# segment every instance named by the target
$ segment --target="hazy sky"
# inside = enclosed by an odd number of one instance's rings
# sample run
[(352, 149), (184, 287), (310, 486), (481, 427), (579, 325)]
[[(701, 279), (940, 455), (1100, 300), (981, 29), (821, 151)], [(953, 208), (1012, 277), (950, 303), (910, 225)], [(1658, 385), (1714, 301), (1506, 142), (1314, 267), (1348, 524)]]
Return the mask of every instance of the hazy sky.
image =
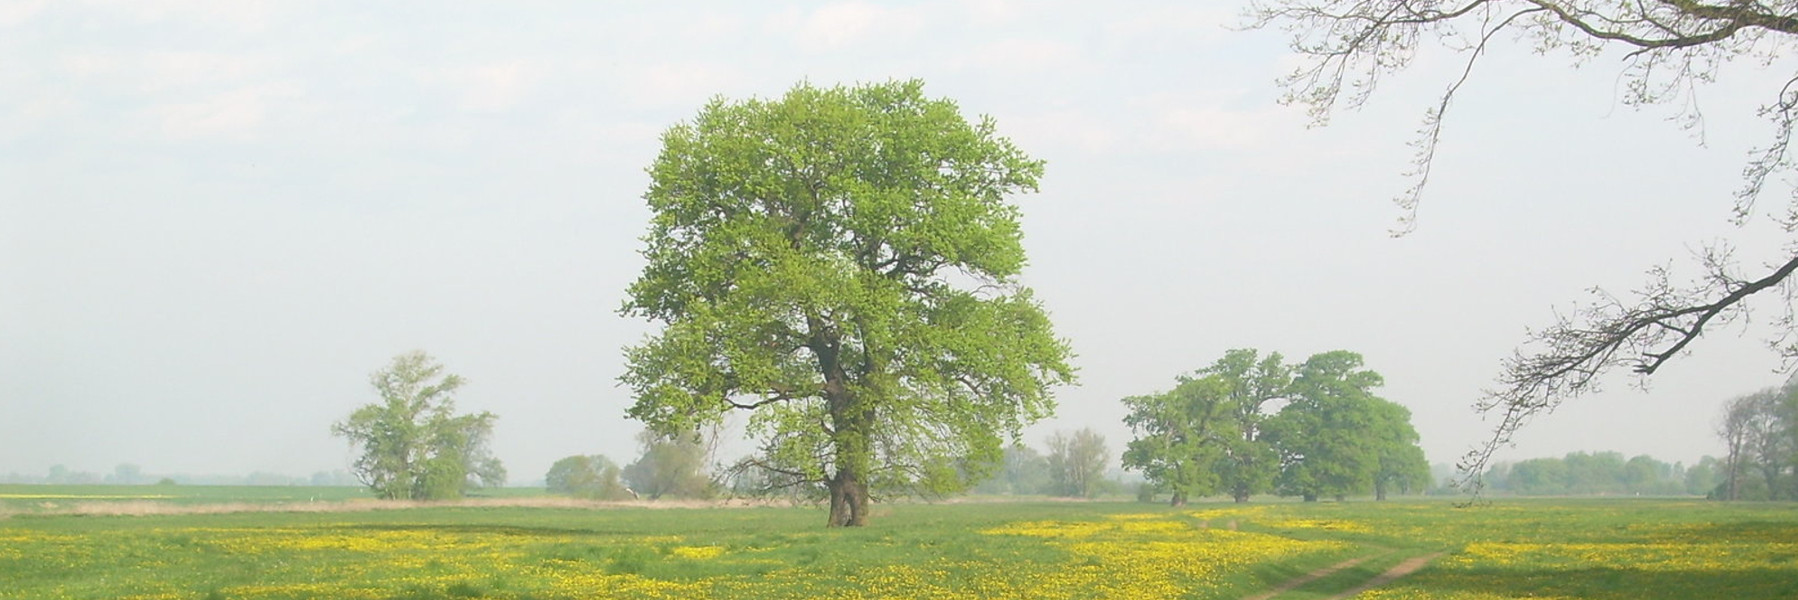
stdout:
[[(1275, 79), (1296, 64), (1279, 32), (1236, 32), (1238, 2), (378, 2), (140, 2), (0, 2), (0, 473), (42, 474), (53, 465), (103, 473), (126, 461), (153, 473), (307, 473), (345, 468), (353, 454), (328, 426), (376, 397), (366, 377), (400, 352), (423, 348), (468, 380), (459, 406), (499, 414), (493, 447), (518, 482), (539, 478), (555, 458), (584, 453), (636, 456), (619, 351), (651, 328), (614, 312), (642, 263), (636, 252), (649, 216), (640, 198), (662, 129), (693, 115), (711, 97), (777, 96), (801, 80), (823, 85), (917, 77), (971, 114), (989, 114), (1024, 151), (1049, 162), (1041, 193), (1020, 198), (1031, 265), (1025, 276), (1077, 352), (1082, 385), (1059, 392), (1059, 416), (1026, 432), (1033, 445), (1055, 429), (1097, 425), (1118, 448), (1129, 437), (1118, 398), (1159, 390), (1235, 347), (1280, 351), (1293, 360), (1331, 349), (1358, 350), (1389, 382), (1381, 394), (1411, 408), (1431, 461), (1452, 462), (1492, 426), (1469, 407), (1528, 328), (1544, 326), (1596, 284), (1626, 292), (1651, 265), (1684, 264), (1697, 244), (1723, 237), (1745, 240), (1740, 254), (1755, 265), (1776, 256), (1781, 237), (1766, 217), (1739, 231), (1726, 222), (1743, 159), (1768, 131), (1752, 112), (1779, 84), (1756, 66), (1731, 70), (1699, 95), (1708, 122), (1702, 139), (1666, 121), (1667, 110), (1635, 111), (1619, 103), (1617, 55), (1601, 56), (1580, 69), (1512, 43), (1495, 49), (1456, 103), (1416, 233), (1390, 239), (1414, 130), (1459, 63), (1440, 49), (1421, 53), (1416, 69), (1386, 80), (1367, 108), (1310, 129), (1300, 108), (1278, 106)], [(1687, 461), (1720, 450), (1710, 429), (1722, 400), (1781, 381), (1761, 330), (1736, 328), (1703, 339), (1640, 393), (1625, 378), (1532, 424), (1501, 459), (1606, 449)]]

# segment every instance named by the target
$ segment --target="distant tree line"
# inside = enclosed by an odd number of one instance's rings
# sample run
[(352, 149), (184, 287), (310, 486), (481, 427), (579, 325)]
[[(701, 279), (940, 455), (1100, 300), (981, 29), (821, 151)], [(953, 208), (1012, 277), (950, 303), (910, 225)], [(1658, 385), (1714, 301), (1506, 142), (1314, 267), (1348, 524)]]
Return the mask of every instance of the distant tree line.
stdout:
[(1122, 457), (1124, 467), (1140, 471), (1156, 493), (1167, 493), (1175, 506), (1202, 496), (1227, 495), (1242, 503), (1255, 494), (1274, 493), (1313, 501), (1326, 496), (1341, 499), (1348, 495), (1371, 493), (1381, 500), (1394, 493), (1423, 493), (1431, 486), (1430, 468), (1420, 447), (1409, 410), (1372, 393), (1384, 381), (1378, 373), (1364, 369), (1361, 355), (1343, 350), (1316, 354), (1299, 364), (1287, 364), (1278, 352), (1263, 356), (1255, 349), (1231, 350), (1212, 365), (1179, 379), (1173, 390), (1123, 399), (1130, 412), (1125, 421), (1137, 433)]
[(168, 485), (277, 486), (351, 487), (363, 484), (347, 471), (320, 471), (308, 476), (293, 476), (284, 474), (258, 471), (245, 475), (203, 475), (147, 473), (135, 464), (125, 463), (116, 466), (114, 471), (103, 475), (91, 472), (72, 470), (64, 465), (53, 465), (42, 475), (11, 473), (0, 475), (0, 484), (88, 485)]
[(1494, 493), (1529, 496), (1603, 495), (1706, 495), (1713, 491), (1723, 471), (1722, 460), (1707, 456), (1696, 464), (1666, 463), (1645, 455), (1627, 458), (1619, 452), (1574, 452), (1559, 458), (1540, 458), (1492, 464), (1481, 478), (1486, 490)]
[(622, 467), (603, 455), (569, 456), (554, 463), (546, 475), (546, 485), (550, 493), (588, 499), (605, 500), (680, 498), (711, 498), (719, 495), (723, 484), (708, 464), (711, 452), (708, 444), (699, 435), (684, 435), (670, 438), (645, 429), (638, 437), (642, 453), (637, 460)]
[(1013, 444), (1004, 450), (1003, 459), (996, 473), (976, 486), (972, 491), (979, 494), (1032, 495), (1077, 498), (1093, 498), (1119, 492), (1124, 486), (1109, 475), (1111, 454), (1103, 436), (1090, 427), (1074, 431), (1057, 431), (1046, 440), (1047, 453), (1042, 453), (1025, 444)]
[(1724, 500), (1798, 500), (1798, 377), (1780, 387), (1767, 389), (1734, 398), (1726, 402), (1716, 432), (1725, 444), (1725, 455), (1721, 462), (1720, 482), (1711, 495)]

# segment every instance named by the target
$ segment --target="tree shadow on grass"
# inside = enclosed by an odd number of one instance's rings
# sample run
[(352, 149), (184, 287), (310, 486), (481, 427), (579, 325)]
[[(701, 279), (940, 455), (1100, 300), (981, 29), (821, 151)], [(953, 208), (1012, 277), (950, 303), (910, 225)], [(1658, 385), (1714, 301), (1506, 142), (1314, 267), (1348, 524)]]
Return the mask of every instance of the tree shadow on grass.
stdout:
[(327, 529), (373, 532), (426, 532), (446, 534), (489, 535), (512, 537), (528, 537), (551, 538), (576, 537), (629, 536), (642, 534), (632, 531), (610, 531), (601, 529), (536, 526), (459, 524), (358, 524), (331, 526)]
[(1757, 543), (1789, 543), (1798, 541), (1798, 523), (1787, 521), (1745, 521), (1741, 522), (1698, 524), (1679, 528), (1659, 536), (1662, 540), (1685, 542), (1693, 541)]
[(1415, 589), (1424, 597), (1451, 597), (1457, 594), (1482, 594), (1516, 598), (1541, 597), (1572, 597), (1599, 600), (1686, 600), (1696, 598), (1798, 598), (1798, 556), (1794, 556), (1791, 568), (1762, 568), (1719, 570), (1646, 570), (1610, 568), (1554, 569), (1479, 568), (1446, 570), (1431, 569), (1394, 583), (1390, 587)]

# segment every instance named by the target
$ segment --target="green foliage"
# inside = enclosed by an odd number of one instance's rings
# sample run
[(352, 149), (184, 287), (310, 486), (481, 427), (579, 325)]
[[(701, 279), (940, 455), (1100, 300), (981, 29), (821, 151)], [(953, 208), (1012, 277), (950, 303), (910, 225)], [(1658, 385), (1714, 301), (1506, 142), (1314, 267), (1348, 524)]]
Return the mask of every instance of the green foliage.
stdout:
[(1122, 401), (1131, 412), (1124, 420), (1136, 434), (1122, 455), (1122, 466), (1140, 471), (1148, 482), (1171, 494), (1171, 504), (1184, 505), (1188, 499), (1211, 495), (1224, 490), (1221, 476), (1230, 457), (1228, 451), (1242, 436), (1236, 417), (1238, 407), (1228, 396), (1232, 384), (1224, 378), (1216, 375), (1195, 379), (1182, 377), (1178, 386), (1169, 392), (1126, 398)]
[[(1284, 365), (1281, 354), (1240, 349), (1229, 351), (1213, 365), (1182, 378), (1174, 391), (1124, 399), (1131, 412), (1125, 420), (1137, 434), (1124, 454), (1124, 467), (1137, 470), (1160, 490), (1170, 492), (1175, 505), (1193, 497), (1226, 493), (1240, 503), (1268, 490), (1311, 499), (1372, 491), (1383, 500), (1389, 492), (1425, 492), (1432, 478), (1406, 408), (1374, 396), (1371, 391), (1383, 382), (1376, 372), (1361, 369), (1361, 356), (1341, 350), (1314, 355), (1300, 365)], [(1266, 408), (1275, 401), (1285, 401), (1277, 413), (1269, 415)]]
[(1420, 437), (1411, 423), (1411, 412), (1406, 407), (1375, 397), (1371, 402), (1374, 418), (1371, 434), (1374, 438), (1377, 465), (1373, 481), (1376, 499), (1383, 500), (1392, 492), (1407, 494), (1427, 492), (1433, 483), (1429, 464), (1419, 444)]
[(707, 451), (698, 435), (682, 434), (671, 439), (646, 429), (638, 436), (643, 451), (640, 458), (623, 469), (622, 476), (633, 491), (650, 499), (658, 499), (664, 496), (683, 498), (703, 498), (715, 495), (715, 485), (705, 470)]
[(1732, 399), (1726, 403), (1718, 431), (1725, 444), (1727, 453), (1721, 466), (1721, 483), (1717, 496), (1724, 499), (1798, 499), (1798, 375), (1781, 386)]
[(503, 485), (506, 470), (486, 447), (496, 416), (490, 413), (455, 415), (453, 394), (464, 382), (459, 376), (444, 373), (444, 368), (424, 352), (415, 351), (396, 356), (389, 367), (371, 375), (371, 383), (383, 399), (380, 403), (363, 406), (352, 413), (349, 418), (332, 426), (332, 433), (363, 449), (353, 466), (354, 473), (380, 497), (391, 499), (445, 499), (459, 497), (472, 488)]
[(833, 88), (795, 87), (779, 100), (712, 101), (693, 120), (667, 130), (645, 197), (654, 216), (642, 253), (647, 263), (620, 312), (664, 323), (663, 330), (626, 350), (627, 368), (621, 380), (637, 398), (627, 413), (663, 435), (688, 434), (734, 410), (752, 411), (747, 430), (761, 442), (761, 462), (791, 466), (788, 476), (829, 486), (833, 497), (831, 524), (862, 524), (869, 493), (941, 493), (958, 490), (986, 477), (1002, 455), (1003, 440), (1053, 410), (1052, 387), (1073, 381), (1068, 345), (1054, 335), (1044, 310), (1017, 278), (1025, 262), (1017, 210), (1006, 197), (1035, 189), (1043, 167), (998, 135), (990, 118), (969, 124), (952, 101), (925, 98), (918, 81)]
[(547, 490), (554, 494), (563, 494), (581, 498), (605, 500), (619, 500), (631, 497), (621, 479), (621, 470), (614, 462), (602, 455), (576, 455), (563, 458), (553, 464), (545, 476)]
[(1385, 432), (1380, 431), (1380, 404), (1387, 402), (1372, 395), (1371, 389), (1384, 383), (1380, 375), (1370, 370), (1360, 370), (1364, 359), (1354, 352), (1333, 351), (1314, 355), (1297, 367), (1290, 401), (1268, 424), (1268, 435), (1280, 453), (1284, 467), (1278, 483), (1283, 492), (1313, 500), (1323, 496), (1342, 496), (1370, 491), (1379, 468), (1379, 452)]
[(1716, 473), (1720, 460), (1709, 457), (1692, 467), (1666, 463), (1645, 455), (1628, 458), (1617, 452), (1574, 452), (1559, 458), (1538, 458), (1492, 465), (1481, 478), (1487, 490), (1500, 494), (1539, 496), (1599, 495), (1706, 495), (1717, 485)]
[(1048, 441), (1049, 452), (1046, 459), (1050, 481), (1048, 491), (1051, 495), (1092, 498), (1110, 490), (1110, 481), (1105, 478), (1105, 470), (1110, 457), (1103, 436), (1089, 427), (1069, 433), (1059, 431), (1051, 435)]
[(1029, 446), (1021, 444), (1011, 444), (1004, 449), (1002, 465), (996, 476), (979, 484), (974, 491), (981, 493), (994, 494), (1029, 495), (1047, 493), (1050, 483), (1048, 459)]
[(1254, 349), (1232, 349), (1209, 367), (1198, 372), (1202, 376), (1221, 378), (1228, 386), (1226, 393), (1234, 409), (1235, 427), (1238, 434), (1224, 445), (1226, 459), (1217, 466), (1223, 486), (1237, 502), (1245, 502), (1253, 495), (1273, 491), (1273, 484), (1280, 468), (1279, 456), (1272, 446), (1262, 438), (1267, 403), (1288, 397), (1292, 381), (1292, 367), (1284, 364), (1283, 356), (1277, 352), (1262, 356)]

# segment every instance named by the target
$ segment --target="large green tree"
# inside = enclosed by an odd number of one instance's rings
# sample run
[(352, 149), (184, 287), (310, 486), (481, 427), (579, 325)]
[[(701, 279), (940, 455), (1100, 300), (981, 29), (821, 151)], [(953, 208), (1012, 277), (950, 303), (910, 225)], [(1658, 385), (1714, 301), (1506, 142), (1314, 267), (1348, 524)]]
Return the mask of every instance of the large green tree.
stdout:
[(1182, 376), (1175, 390), (1123, 400), (1130, 413), (1124, 421), (1136, 432), (1123, 457), (1123, 466), (1140, 471), (1158, 489), (1171, 492), (1176, 506), (1196, 496), (1227, 492), (1236, 502), (1245, 502), (1254, 494), (1276, 491), (1314, 499), (1325, 494), (1339, 496), (1371, 490), (1382, 499), (1391, 491), (1424, 490), (1431, 477), (1407, 408), (1374, 396), (1370, 390), (1382, 384), (1379, 374), (1361, 369), (1363, 358), (1353, 352), (1337, 351), (1314, 355), (1300, 365), (1285, 365), (1281, 354), (1237, 348), (1191, 376)]
[(1381, 436), (1378, 403), (1385, 401), (1374, 396), (1371, 390), (1384, 382), (1378, 372), (1362, 369), (1364, 359), (1358, 354), (1346, 351), (1334, 351), (1314, 355), (1296, 368), (1289, 401), (1267, 424), (1267, 435), (1283, 458), (1279, 485), (1284, 492), (1301, 496), (1308, 502), (1326, 495), (1340, 497), (1369, 490), (1378, 471)]
[(1403, 405), (1374, 397), (1372, 405), (1377, 465), (1373, 481), (1373, 487), (1377, 500), (1384, 500), (1393, 492), (1406, 493), (1426, 491), (1431, 483), (1430, 466), (1419, 444), (1420, 437), (1411, 423), (1411, 411)]
[(1200, 378), (1181, 377), (1174, 390), (1155, 394), (1125, 398), (1122, 403), (1131, 412), (1124, 418), (1135, 434), (1122, 456), (1122, 466), (1141, 472), (1147, 482), (1170, 494), (1172, 506), (1183, 506), (1189, 499), (1213, 494), (1223, 490), (1222, 474), (1228, 469), (1229, 450), (1241, 438), (1237, 422), (1237, 406), (1229, 397), (1231, 383), (1223, 377), (1214, 375)]
[(369, 380), (381, 397), (381, 402), (363, 406), (352, 413), (349, 418), (332, 426), (333, 435), (344, 437), (363, 451), (353, 464), (353, 472), (380, 497), (390, 499), (443, 499), (459, 497), (472, 488), (503, 485), (506, 471), (487, 446), (496, 416), (489, 412), (455, 415), (453, 393), (465, 383), (461, 377), (445, 372), (443, 366), (420, 350), (396, 356), (387, 368), (373, 373)]
[(621, 379), (636, 395), (628, 414), (669, 435), (692, 431), (732, 411), (751, 411), (747, 430), (760, 441), (762, 462), (829, 489), (829, 526), (865, 525), (873, 494), (956, 491), (989, 476), (1007, 438), (1053, 410), (1052, 387), (1073, 380), (1068, 344), (1053, 334), (1046, 312), (1017, 278), (1025, 263), (1018, 212), (1007, 197), (1035, 189), (1043, 166), (1014, 147), (986, 117), (970, 124), (951, 100), (926, 98), (918, 81), (827, 88), (801, 84), (778, 99), (714, 100), (692, 120), (668, 129), (645, 196), (654, 217), (642, 253), (647, 262), (621, 312), (661, 322), (662, 330), (626, 351), (628, 366)]
[(1252, 495), (1273, 491), (1274, 480), (1279, 471), (1279, 458), (1272, 446), (1262, 439), (1263, 425), (1268, 416), (1265, 411), (1269, 403), (1287, 398), (1291, 391), (1293, 367), (1285, 364), (1283, 356), (1276, 351), (1263, 356), (1255, 349), (1232, 349), (1211, 366), (1199, 371), (1200, 375), (1220, 378), (1228, 384), (1227, 395), (1234, 410), (1236, 436), (1225, 445), (1226, 458), (1219, 467), (1224, 486), (1237, 503), (1247, 502)]

